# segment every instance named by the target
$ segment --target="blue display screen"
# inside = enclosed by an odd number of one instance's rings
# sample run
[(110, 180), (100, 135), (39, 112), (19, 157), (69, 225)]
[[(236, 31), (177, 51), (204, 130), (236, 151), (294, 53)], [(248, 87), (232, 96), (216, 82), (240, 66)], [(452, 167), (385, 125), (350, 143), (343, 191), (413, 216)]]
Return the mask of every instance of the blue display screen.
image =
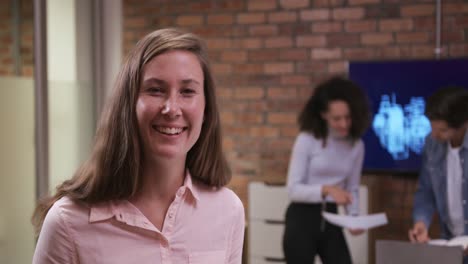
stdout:
[(430, 132), (430, 122), (424, 115), (425, 104), (427, 97), (440, 87), (455, 85), (468, 88), (468, 59), (448, 60), (402, 61), (382, 62), (350, 62), (349, 77), (366, 91), (369, 97), (373, 114), (373, 119), (370, 127), (364, 137), (366, 152), (364, 163), (364, 169), (374, 171), (390, 171), (413, 172), (418, 171), (420, 167), (420, 157), (425, 138)]

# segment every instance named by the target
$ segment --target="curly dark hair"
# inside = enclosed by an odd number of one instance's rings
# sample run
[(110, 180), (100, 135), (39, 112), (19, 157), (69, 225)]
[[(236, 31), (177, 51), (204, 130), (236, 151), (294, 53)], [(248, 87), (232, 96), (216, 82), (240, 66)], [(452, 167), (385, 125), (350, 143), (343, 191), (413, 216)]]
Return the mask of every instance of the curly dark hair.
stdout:
[(357, 140), (362, 136), (368, 127), (370, 122), (370, 114), (368, 98), (360, 88), (356, 84), (349, 80), (341, 77), (333, 77), (321, 83), (315, 88), (313, 95), (309, 99), (299, 116), (298, 121), (301, 131), (305, 131), (312, 132), (316, 138), (325, 139), (328, 135), (328, 129), (326, 121), (322, 118), (321, 113), (326, 112), (330, 102), (338, 100), (346, 102), (350, 108), (351, 116), (351, 125), (349, 137), (353, 140)]
[(446, 122), (449, 127), (457, 129), (463, 126), (468, 120), (468, 90), (462, 87), (454, 86), (450, 86), (439, 89), (428, 98), (425, 111), (425, 115), (431, 120), (442, 120)]

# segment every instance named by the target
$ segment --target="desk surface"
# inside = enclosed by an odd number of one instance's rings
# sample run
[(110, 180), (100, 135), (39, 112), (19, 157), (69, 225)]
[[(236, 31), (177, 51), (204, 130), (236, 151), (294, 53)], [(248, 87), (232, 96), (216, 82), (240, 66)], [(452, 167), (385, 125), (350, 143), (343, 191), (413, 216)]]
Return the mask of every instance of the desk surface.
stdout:
[(401, 241), (379, 240), (376, 243), (376, 264), (435, 264), (446, 263), (461, 264), (463, 261), (463, 251), (461, 247), (438, 246), (425, 244), (418, 244)]

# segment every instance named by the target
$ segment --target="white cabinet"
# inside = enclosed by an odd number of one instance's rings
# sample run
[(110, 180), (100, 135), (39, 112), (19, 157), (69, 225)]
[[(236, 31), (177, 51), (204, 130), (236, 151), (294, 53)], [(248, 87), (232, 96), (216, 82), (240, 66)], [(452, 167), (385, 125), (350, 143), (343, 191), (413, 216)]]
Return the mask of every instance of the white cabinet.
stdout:
[[(272, 186), (259, 182), (251, 182), (248, 189), (249, 193), (249, 213), (248, 226), (249, 264), (266, 264), (285, 263), (282, 247), (282, 240), (284, 229), (284, 221), (286, 209), (289, 204), (286, 187), (284, 186)], [(344, 233), (353, 259), (353, 263), (358, 264), (368, 264), (368, 232), (358, 236), (352, 236), (345, 229)], [(366, 186), (360, 186), (360, 214), (368, 214), (368, 191)], [(339, 212), (343, 213), (343, 208), (339, 207)], [(320, 263), (318, 256), (316, 263)]]

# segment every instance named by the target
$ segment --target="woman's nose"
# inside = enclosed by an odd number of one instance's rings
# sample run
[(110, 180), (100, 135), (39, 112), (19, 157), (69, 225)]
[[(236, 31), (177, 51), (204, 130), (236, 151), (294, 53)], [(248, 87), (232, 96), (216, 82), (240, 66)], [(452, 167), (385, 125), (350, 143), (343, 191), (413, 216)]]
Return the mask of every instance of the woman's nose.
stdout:
[(161, 113), (168, 116), (173, 117), (180, 115), (181, 111), (179, 103), (177, 99), (178, 98), (169, 97), (164, 103), (161, 108)]

